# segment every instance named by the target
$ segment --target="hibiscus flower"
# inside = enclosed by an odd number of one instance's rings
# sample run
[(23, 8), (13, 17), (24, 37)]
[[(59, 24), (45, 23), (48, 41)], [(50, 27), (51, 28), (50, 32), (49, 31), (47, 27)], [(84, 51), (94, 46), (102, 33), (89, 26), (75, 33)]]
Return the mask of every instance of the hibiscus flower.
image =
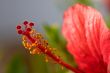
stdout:
[(48, 44), (47, 40), (44, 39), (43, 36), (34, 29), (33, 30), (34, 23), (25, 21), (23, 24), (24, 24), (24, 26), (23, 30), (21, 25), (19, 25), (16, 27), (18, 34), (21, 34), (22, 36), (22, 42), (25, 48), (29, 50), (31, 54), (44, 54), (52, 59), (59, 64), (72, 71), (76, 73), (110, 73), (110, 30), (106, 25), (101, 14), (96, 10), (95, 9), (88, 6), (87, 6), (80, 4), (76, 4), (65, 11), (64, 16), (64, 20), (62, 30), (63, 34), (67, 41), (67, 47), (68, 51), (72, 54), (78, 66), (78, 68), (73, 67), (70, 65), (66, 63), (58, 56), (53, 53), (53, 48)]
[(107, 27), (101, 14), (95, 9), (88, 6), (86, 6), (81, 4), (77, 4), (73, 6), (72, 6), (64, 12), (64, 18), (63, 23), (62, 32), (67, 41), (67, 47), (68, 51), (72, 54), (75, 59), (75, 60), (78, 65), (79, 69), (83, 71), (85, 73), (110, 73), (110, 29), (108, 28)]

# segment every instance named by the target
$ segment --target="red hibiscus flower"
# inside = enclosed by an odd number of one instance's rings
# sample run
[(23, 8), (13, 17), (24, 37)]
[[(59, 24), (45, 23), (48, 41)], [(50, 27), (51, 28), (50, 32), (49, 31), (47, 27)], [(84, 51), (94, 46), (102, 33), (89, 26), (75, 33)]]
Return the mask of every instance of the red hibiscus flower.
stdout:
[(75, 4), (77, 5), (71, 7), (67, 10), (65, 11), (64, 16), (63, 28), (62, 29), (63, 34), (67, 41), (67, 45), (68, 51), (72, 54), (75, 59), (75, 60), (78, 65), (79, 69), (83, 71), (85, 73), (110, 73), (110, 31), (107, 27), (103, 19), (101, 14), (96, 10), (88, 6), (83, 5), (79, 4)]

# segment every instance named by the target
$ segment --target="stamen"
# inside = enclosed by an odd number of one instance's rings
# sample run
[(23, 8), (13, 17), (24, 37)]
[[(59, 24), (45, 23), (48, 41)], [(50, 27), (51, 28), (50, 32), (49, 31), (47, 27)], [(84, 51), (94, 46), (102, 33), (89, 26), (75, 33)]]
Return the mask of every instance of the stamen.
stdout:
[(20, 25), (17, 26), (18, 35), (19, 34), (23, 35), (22, 36), (22, 42), (24, 46), (24, 47), (30, 51), (30, 54), (45, 54), (46, 56), (45, 61), (48, 62), (48, 58), (46, 57), (49, 57), (54, 60), (54, 61), (58, 63), (64, 67), (65, 67), (70, 70), (76, 73), (82, 73), (82, 72), (78, 70), (79, 69), (73, 67), (66, 63), (62, 60), (61, 60), (59, 56), (56, 56), (53, 52), (54, 49), (51, 47), (50, 46), (48, 43), (48, 41), (43, 38), (43, 36), (34, 29), (31, 27), (34, 26), (34, 23), (31, 22), (30, 24), (28, 21), (24, 21), (24, 23), (23, 23), (25, 27), (24, 31), (23, 28), (22, 30)]

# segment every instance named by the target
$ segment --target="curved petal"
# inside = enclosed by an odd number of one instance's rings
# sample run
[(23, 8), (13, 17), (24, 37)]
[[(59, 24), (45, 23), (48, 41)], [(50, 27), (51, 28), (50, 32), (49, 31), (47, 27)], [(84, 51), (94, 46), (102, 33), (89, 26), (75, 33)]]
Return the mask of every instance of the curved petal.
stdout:
[[(110, 73), (110, 29), (109, 29), (104, 25), (102, 25), (100, 29), (100, 46), (103, 57), (104, 61), (108, 66), (108, 73)], [(105, 22), (100, 22), (103, 23)]]
[(100, 43), (100, 35), (101, 27), (104, 26), (105, 26), (105, 24), (100, 13), (94, 9), (88, 6), (86, 6), (79, 4), (75, 4), (77, 5), (70, 7), (66, 12), (65, 10), (64, 17), (63, 27), (62, 30), (63, 34), (67, 40), (68, 43), (67, 48), (68, 46), (68, 51), (73, 55), (80, 68), (86, 73), (106, 73), (106, 69), (105, 66), (106, 66), (103, 61), (103, 57), (101, 52)]

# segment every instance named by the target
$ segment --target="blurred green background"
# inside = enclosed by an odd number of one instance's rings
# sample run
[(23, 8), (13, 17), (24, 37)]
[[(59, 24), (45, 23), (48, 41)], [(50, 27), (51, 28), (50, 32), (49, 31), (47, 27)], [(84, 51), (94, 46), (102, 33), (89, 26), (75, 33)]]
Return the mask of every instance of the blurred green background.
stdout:
[(56, 48), (56, 52), (55, 53), (60, 56), (63, 60), (71, 65), (76, 67), (77, 66), (73, 58), (68, 52), (66, 49), (66, 42), (62, 35), (61, 30), (62, 23), (63, 17), (63, 12), (70, 6), (78, 2), (84, 4), (89, 5), (95, 8), (101, 12), (105, 19), (108, 26), (109, 26), (110, 21), (109, 16), (109, 7), (106, 3), (107, 0), (29, 0), (0, 0), (0, 73), (71, 73), (70, 71), (64, 68), (62, 71), (62, 66), (59, 65), (54, 62), (55, 61), (50, 60), (46, 64), (45, 60), (45, 56), (43, 55), (33, 55), (29, 54), (29, 51), (24, 48), (21, 42), (21, 36), (19, 36), (16, 32), (16, 25), (25, 20), (30, 20), (36, 22), (35, 29), (36, 29), (43, 34), (44, 37), (48, 40), (50, 45), (55, 48)]

